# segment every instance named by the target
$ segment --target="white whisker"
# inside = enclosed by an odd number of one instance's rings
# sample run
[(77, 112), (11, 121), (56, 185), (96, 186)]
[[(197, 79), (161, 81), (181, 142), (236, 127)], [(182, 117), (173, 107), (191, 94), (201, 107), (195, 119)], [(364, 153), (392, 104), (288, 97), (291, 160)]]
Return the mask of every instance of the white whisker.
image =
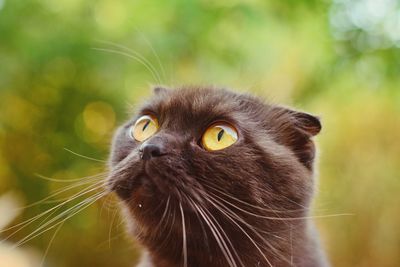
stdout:
[(188, 260), (187, 256), (187, 248), (186, 231), (185, 218), (184, 213), (181, 202), (179, 204), (181, 214), (182, 226), (183, 237), (182, 244), (182, 248), (184, 260), (184, 262), (183, 266), (186, 267), (187, 267)]
[[(35, 206), (35, 205), (47, 203), (46, 200), (50, 199), (67, 191), (80, 186), (91, 183), (97, 179), (101, 179), (104, 174), (101, 173), (96, 175), (87, 177), (88, 178), (82, 178), (85, 180), (78, 182), (80, 183), (75, 183), (71, 185), (67, 186), (55, 191), (54, 193), (40, 200), (20, 208), (18, 209), (24, 209)], [(58, 202), (61, 200), (56, 200), (52, 202)], [(104, 181), (102, 181), (102, 180), (95, 184), (97, 184)], [(41, 178), (43, 178), (43, 176), (42, 176), (37, 175)], [(70, 197), (66, 198), (69, 199), (69, 198)], [(83, 179), (78, 179), (81, 180)]]
[(117, 208), (114, 213), (111, 221), (108, 235), (109, 237), (109, 248), (111, 248), (111, 236), (114, 222), (118, 213), (118, 212)]
[[(226, 218), (227, 218), (239, 228), (246, 236), (250, 241), (253, 244), (263, 257), (270, 267), (272, 267), (272, 265), (268, 259), (258, 245), (254, 240), (239, 224), (230, 216), (226, 216)], [(206, 200), (219, 210), (221, 210), (221, 208), (217, 205), (211, 201), (206, 198)], [(226, 212), (225, 214), (227, 214)]]
[(229, 244), (233, 250), (233, 251), (238, 259), (242, 267), (243, 266), (244, 266), (243, 262), (242, 262), (240, 257), (230, 239), (226, 233), (225, 232), (223, 228), (212, 214), (211, 212), (210, 212), (206, 209), (203, 210), (211, 217), (211, 218), (216, 224), (219, 228)]
[(169, 194), (167, 201), (167, 203), (166, 203), (164, 211), (160, 220), (160, 221), (155, 228), (155, 231), (158, 231), (160, 228), (167, 214), (169, 209), (170, 200), (170, 196)]
[(9, 239), (9, 238), (29, 225), (40, 218), (49, 213), (72, 201), (84, 195), (93, 191), (97, 190), (103, 186), (101, 185), (99, 186), (97, 182), (96, 184), (92, 185), (85, 189), (74, 195), (68, 200), (61, 203), (43, 212), (42, 213), (20, 223), (8, 228), (1, 230), (0, 233), (19, 227), (21, 227), (8, 236), (7, 236), (5, 240)]
[(44, 265), (45, 259), (55, 238), (58, 233), (64, 224), (64, 222), (62, 222), (56, 229), (50, 240), (46, 249), (42, 257), (42, 260), (40, 266), (46, 266)]
[(217, 242), (217, 243), (225, 257), (230, 267), (231, 266), (237, 266), (234, 260), (232, 255), (229, 250), (223, 238), (216, 227), (215, 226), (211, 220), (210, 222), (210, 220), (201, 207), (199, 207), (194, 201), (191, 202), (202, 217), (208, 226), (214, 236), (214, 237)]
[(158, 54), (151, 43), (146, 37), (143, 33), (138, 30), (137, 30), (141, 35), (142, 37), (150, 48), (152, 52), (156, 59), (162, 73), (164, 80), (166, 80), (166, 74), (165, 69), (162, 63)]
[(106, 160), (102, 160), (94, 158), (80, 154), (69, 149), (65, 148), (63, 149), (73, 154), (82, 158), (98, 162), (104, 163), (108, 162)]
[[(133, 59), (137, 61), (143, 65), (152, 75), (156, 82), (161, 84), (161, 79), (156, 71), (155, 71), (153, 66), (149, 63), (147, 59), (142, 56), (138, 53), (134, 51), (125, 52), (113, 49), (101, 48), (92, 48), (95, 50), (112, 53), (128, 57), (128, 58)], [(120, 45), (118, 45), (112, 44), (117, 47)]]
[(257, 217), (265, 219), (283, 221), (303, 220), (305, 219), (324, 218), (334, 217), (341, 216), (350, 216), (355, 214), (345, 213), (334, 214), (320, 215), (307, 216), (295, 217), (283, 217), (285, 218), (279, 217), (266, 216), (262, 215), (253, 213), (249, 211), (243, 209), (237, 206), (215, 194), (209, 193), (229, 205), (247, 214)]
[[(99, 192), (101, 193), (97, 193), (93, 196), (68, 209), (47, 222), (15, 244), (13, 247), (14, 248), (18, 247), (29, 241), (34, 238), (56, 227), (70, 218), (95, 202), (107, 194), (104, 192)], [(71, 214), (61, 221), (57, 222), (57, 220), (58, 220), (68, 214), (68, 213)], [(54, 221), (55, 223), (56, 224), (51, 225)], [(47, 228), (45, 227), (50, 226)]]
[(216, 191), (221, 194), (227, 197), (240, 203), (259, 210), (276, 213), (281, 213), (298, 212), (306, 210), (310, 210), (307, 208), (298, 209), (292, 210), (281, 210), (271, 209), (267, 209), (263, 207), (257, 206), (250, 203), (246, 202), (231, 195), (215, 187), (215, 185), (207, 184), (207, 181), (203, 180), (203, 183), (204, 181), (206, 187), (211, 190)]

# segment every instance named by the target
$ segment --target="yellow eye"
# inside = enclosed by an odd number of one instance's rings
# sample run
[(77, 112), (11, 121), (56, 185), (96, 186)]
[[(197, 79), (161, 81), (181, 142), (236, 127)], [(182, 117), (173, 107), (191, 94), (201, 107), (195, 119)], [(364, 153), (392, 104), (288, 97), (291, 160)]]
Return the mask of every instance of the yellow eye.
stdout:
[(220, 150), (230, 146), (236, 142), (238, 138), (238, 134), (236, 129), (232, 126), (227, 123), (217, 123), (208, 128), (205, 132), (202, 137), (202, 145), (206, 150), (211, 151)]
[(153, 116), (149, 115), (143, 115), (145, 116), (141, 116), (131, 128), (130, 133), (133, 138), (138, 141), (141, 142), (147, 139), (156, 133), (159, 127), (157, 119)]

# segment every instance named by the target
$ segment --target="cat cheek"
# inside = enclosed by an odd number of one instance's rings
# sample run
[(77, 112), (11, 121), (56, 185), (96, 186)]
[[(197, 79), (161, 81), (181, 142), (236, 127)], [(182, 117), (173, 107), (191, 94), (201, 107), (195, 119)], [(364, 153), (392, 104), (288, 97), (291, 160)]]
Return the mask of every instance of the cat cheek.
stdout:
[(202, 146), (201, 145), (201, 141), (197, 141), (193, 140), (194, 141), (189, 142), (189, 146), (190, 150), (194, 152), (195, 153), (197, 153), (206, 152)]

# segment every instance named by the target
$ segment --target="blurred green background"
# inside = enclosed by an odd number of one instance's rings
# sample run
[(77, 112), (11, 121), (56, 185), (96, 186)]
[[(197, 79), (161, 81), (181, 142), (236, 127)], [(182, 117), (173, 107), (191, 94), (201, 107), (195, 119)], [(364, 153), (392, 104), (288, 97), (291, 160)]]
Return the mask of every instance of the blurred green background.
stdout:
[[(277, 0), (273, 1), (249, 0), (194, 1), (180, 0), (165, 1), (105, 0), (86, 1), (74, 0), (0, 0), (0, 197), (0, 229), (17, 213), (11, 205), (28, 205), (72, 184), (41, 179), (36, 174), (63, 180), (84, 177), (105, 171), (104, 163), (77, 156), (67, 150), (101, 160), (106, 160), (113, 129), (128, 116), (127, 109), (150, 94), (150, 85), (160, 83), (172, 86), (186, 84), (217, 85), (255, 93), (277, 102), (303, 109), (321, 116), (324, 129), (316, 139), (319, 145), (319, 185), (314, 214), (352, 213), (352, 216), (341, 216), (316, 220), (322, 240), (333, 266), (400, 266), (400, 0)], [(45, 260), (46, 266), (68, 267), (73, 266), (131, 266), (138, 254), (138, 247), (124, 237), (121, 221), (115, 213), (116, 200), (109, 197), (94, 204), (65, 223), (51, 244), (54, 228), (21, 246), (34, 267), (34, 257), (39, 264), (49, 246)], [(55, 202), (26, 208), (8, 227), (24, 221), (54, 206)], [(39, 228), (41, 219), (9, 237), (9, 242), (17, 242)], [(60, 201), (84, 188), (85, 186), (56, 195), (52, 200)], [(0, 234), (0, 239), (5, 239), (16, 230), (12, 229)], [(72, 207), (92, 192), (65, 206)], [(23, 266), (10, 263), (6, 267)]]

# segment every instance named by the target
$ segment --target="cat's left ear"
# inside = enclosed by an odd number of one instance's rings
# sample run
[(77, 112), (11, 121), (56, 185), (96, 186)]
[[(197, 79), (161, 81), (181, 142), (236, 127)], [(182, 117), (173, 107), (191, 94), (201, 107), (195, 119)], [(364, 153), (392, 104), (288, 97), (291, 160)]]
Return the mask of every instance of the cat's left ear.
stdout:
[(171, 89), (168, 88), (163, 86), (154, 86), (153, 89), (153, 93), (156, 95), (164, 94), (168, 93)]

